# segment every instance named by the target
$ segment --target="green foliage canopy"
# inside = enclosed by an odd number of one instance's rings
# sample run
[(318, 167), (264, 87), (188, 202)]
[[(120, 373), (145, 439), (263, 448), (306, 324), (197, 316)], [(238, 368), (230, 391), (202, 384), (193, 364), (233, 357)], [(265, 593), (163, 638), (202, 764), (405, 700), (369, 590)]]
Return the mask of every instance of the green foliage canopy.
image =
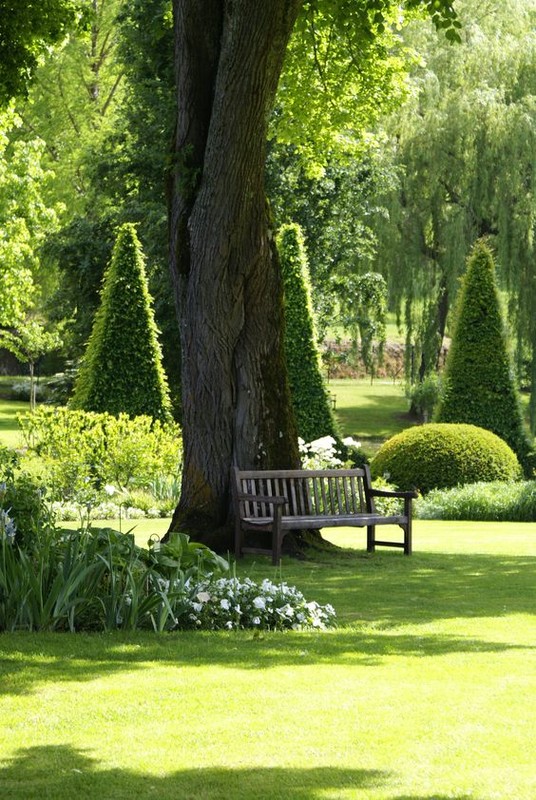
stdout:
[(69, 28), (75, 21), (81, 4), (76, 0), (25, 0), (25, 2), (13, 2), (13, 0), (0, 0), (0, 103), (4, 103), (18, 95), (24, 95), (27, 91), (29, 81), (39, 61), (48, 46), (61, 40)]
[(533, 353), (536, 338), (532, 273), (534, 260), (533, 236), (536, 208), (534, 197), (536, 118), (534, 112), (534, 74), (536, 61), (535, 12), (533, 0), (513, 0), (507, 4), (476, 0), (464, 0), (456, 6), (462, 24), (460, 45), (452, 48), (423, 20), (412, 22), (402, 33), (405, 44), (420, 56), (413, 62), (406, 100), (400, 109), (381, 123), (394, 164), (398, 166), (401, 177), (398, 188), (381, 198), (389, 213), (375, 218), (380, 246), (377, 258), (378, 268), (387, 272), (392, 302), (407, 324), (408, 344), (414, 346), (421, 378), (436, 369), (439, 350), (448, 325), (448, 313), (454, 302), (463, 265), (473, 242), (481, 236), (493, 236), (502, 286), (507, 288), (511, 298), (510, 317), (517, 338), (518, 362), (524, 345)]
[(60, 209), (57, 204), (50, 206), (44, 198), (51, 175), (42, 165), (44, 143), (37, 138), (26, 142), (10, 142), (10, 135), (22, 122), (11, 108), (0, 113), (0, 298), (0, 327), (15, 327), (20, 325), (47, 283), (47, 277), (41, 265), (40, 249), (46, 237), (57, 228)]

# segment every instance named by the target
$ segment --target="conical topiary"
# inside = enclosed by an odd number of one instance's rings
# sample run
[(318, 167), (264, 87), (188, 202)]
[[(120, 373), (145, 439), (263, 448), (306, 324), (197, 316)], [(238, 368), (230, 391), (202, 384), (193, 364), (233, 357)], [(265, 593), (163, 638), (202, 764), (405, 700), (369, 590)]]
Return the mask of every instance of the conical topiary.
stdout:
[(330, 399), (321, 373), (319, 352), (317, 348), (310, 292), (310, 281), (304, 241), (300, 226), (292, 223), (283, 226), (278, 235), (277, 243), (281, 264), (284, 287), (285, 321), (285, 347), (292, 401), (299, 434), (307, 443), (327, 435), (336, 436), (336, 426), (331, 407)]
[(436, 415), (436, 422), (468, 423), (490, 430), (508, 443), (526, 469), (530, 445), (523, 421), (519, 395), (514, 376), (496, 283), (494, 262), (490, 247), (482, 240), (478, 240), (470, 255), (460, 291), (455, 326), (445, 368), (445, 387), (444, 394)]
[(96, 314), (87, 349), (76, 382), (71, 406), (88, 411), (107, 412), (116, 415), (122, 412), (132, 416), (147, 415), (157, 419), (167, 419), (170, 415), (170, 404), (166, 378), (163, 370), (155, 320), (145, 272), (143, 253), (133, 224), (125, 224), (119, 228), (110, 264), (105, 272), (100, 306)]

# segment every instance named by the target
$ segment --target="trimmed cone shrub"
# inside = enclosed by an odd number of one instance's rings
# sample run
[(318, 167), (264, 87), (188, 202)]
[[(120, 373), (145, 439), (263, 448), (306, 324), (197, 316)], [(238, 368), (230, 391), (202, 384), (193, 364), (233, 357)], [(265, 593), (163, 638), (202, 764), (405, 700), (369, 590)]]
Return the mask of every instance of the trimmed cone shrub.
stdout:
[(161, 361), (161, 352), (157, 337), (157, 330), (145, 272), (143, 255), (134, 224), (124, 224), (119, 229), (110, 264), (105, 274), (100, 306), (97, 312), (85, 355), (75, 385), (71, 407), (85, 411), (106, 412), (116, 416), (124, 412), (131, 417), (143, 415), (162, 420), (170, 419), (170, 404), (167, 383)]
[(409, 428), (388, 440), (379, 450), (371, 464), (372, 478), (385, 477), (400, 489), (405, 490), (416, 489), (424, 493), (436, 488), (444, 488), (479, 482), (518, 480), (521, 476), (521, 467), (515, 454), (509, 446), (496, 435), (482, 428), (466, 424), (432, 423)]
[(292, 223), (283, 226), (278, 235), (277, 244), (280, 257), (284, 286), (285, 308), (285, 349), (292, 400), (299, 436), (308, 442), (327, 435), (336, 436), (336, 426), (327, 392), (320, 368), (320, 356), (317, 347), (310, 292), (310, 281), (303, 235), (299, 226)]
[(444, 393), (435, 418), (436, 422), (468, 423), (490, 430), (506, 441), (518, 456), (525, 469), (529, 469), (528, 458), (531, 447), (523, 421), (518, 390), (515, 381), (495, 278), (495, 268), (491, 251), (484, 241), (480, 240), (475, 245), (469, 258), (458, 301), (456, 322), (445, 368)]

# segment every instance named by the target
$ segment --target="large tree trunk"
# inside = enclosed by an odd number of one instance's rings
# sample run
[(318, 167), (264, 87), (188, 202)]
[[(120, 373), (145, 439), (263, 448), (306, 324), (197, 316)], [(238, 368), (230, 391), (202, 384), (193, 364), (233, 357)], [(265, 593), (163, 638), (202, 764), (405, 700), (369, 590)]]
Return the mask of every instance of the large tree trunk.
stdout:
[(178, 118), (170, 202), (171, 269), (181, 334), (184, 458), (181, 499), (169, 530), (186, 529), (218, 550), (228, 546), (230, 465), (288, 467), (298, 464), (297, 440), (284, 362), (282, 287), (264, 188), (265, 147), (268, 112), (272, 106), (287, 44), (302, 0), (174, 0), (176, 44)]

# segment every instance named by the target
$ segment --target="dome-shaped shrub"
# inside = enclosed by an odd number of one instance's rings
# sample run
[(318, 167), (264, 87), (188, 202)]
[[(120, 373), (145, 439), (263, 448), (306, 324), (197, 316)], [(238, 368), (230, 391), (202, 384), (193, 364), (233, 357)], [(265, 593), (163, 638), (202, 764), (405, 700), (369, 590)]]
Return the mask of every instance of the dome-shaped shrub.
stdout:
[(444, 488), (482, 481), (515, 480), (521, 477), (521, 467), (514, 452), (503, 440), (489, 431), (470, 424), (433, 423), (407, 429), (384, 443), (371, 463), (372, 477), (386, 476), (389, 481), (403, 490), (418, 488), (423, 494), (435, 488)]

